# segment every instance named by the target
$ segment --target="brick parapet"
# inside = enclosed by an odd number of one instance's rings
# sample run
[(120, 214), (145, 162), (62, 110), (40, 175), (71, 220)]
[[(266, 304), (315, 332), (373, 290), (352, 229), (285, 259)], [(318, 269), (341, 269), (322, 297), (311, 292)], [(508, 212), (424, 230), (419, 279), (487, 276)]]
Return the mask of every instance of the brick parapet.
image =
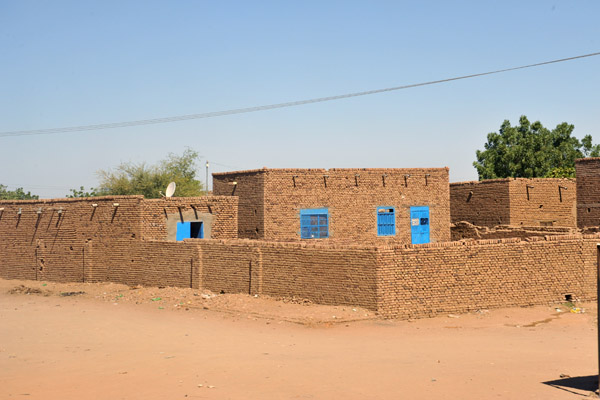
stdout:
[(137, 199), (138, 200), (144, 199), (144, 195), (117, 195), (113, 196), (103, 196), (89, 197), (67, 198), (34, 199), (26, 200), (0, 200), (0, 205), (5, 204), (21, 204), (23, 205), (32, 204), (65, 203), (91, 202), (102, 201), (127, 200)]

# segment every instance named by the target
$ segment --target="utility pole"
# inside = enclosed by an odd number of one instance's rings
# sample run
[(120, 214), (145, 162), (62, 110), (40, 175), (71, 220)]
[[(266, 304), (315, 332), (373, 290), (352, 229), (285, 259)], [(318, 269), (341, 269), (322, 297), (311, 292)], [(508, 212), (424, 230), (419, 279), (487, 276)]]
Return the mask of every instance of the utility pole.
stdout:
[[(597, 264), (596, 268), (597, 274), (597, 306), (600, 306), (600, 243), (597, 243)], [(599, 386), (598, 393), (600, 393), (600, 318), (597, 318), (597, 323), (598, 345), (598, 363), (599, 369), (598, 382)], [(598, 315), (600, 313), (600, 309), (597, 308)]]
[(207, 159), (206, 164), (206, 189), (205, 187), (206, 195), (208, 196), (209, 178), (209, 162)]

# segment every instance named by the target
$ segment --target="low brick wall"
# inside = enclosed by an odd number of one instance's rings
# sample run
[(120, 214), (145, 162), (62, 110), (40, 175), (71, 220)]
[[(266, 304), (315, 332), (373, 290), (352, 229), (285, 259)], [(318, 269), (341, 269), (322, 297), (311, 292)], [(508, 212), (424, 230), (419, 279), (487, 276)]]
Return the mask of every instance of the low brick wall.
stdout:
[(451, 228), (452, 241), (473, 239), (478, 240), (495, 239), (518, 238), (524, 239), (532, 237), (542, 237), (550, 235), (568, 235), (578, 233), (577, 228), (563, 227), (551, 227), (529, 226), (517, 226), (501, 225), (491, 228), (484, 226), (477, 226), (465, 221), (454, 223)]
[(445, 313), (461, 313), (479, 309), (554, 303), (563, 300), (566, 294), (571, 294), (575, 299), (590, 300), (596, 298), (596, 245), (600, 240), (598, 235), (537, 237), (524, 242), (519, 239), (484, 240), (473, 242), (452, 242), (436, 246), (426, 245), (382, 249), (384, 262), (380, 267), (379, 289), (383, 295), (377, 312), (386, 317), (405, 318), (427, 317)]
[(196, 244), (187, 242), (140, 241), (132, 240), (117, 240), (112, 242), (87, 243), (86, 248), (86, 259), (83, 280), (87, 282), (112, 282), (130, 285), (187, 287), (200, 288), (201, 262), (199, 248)]
[(336, 246), (315, 244), (283, 243), (244, 240), (228, 241), (202, 241), (190, 240), (185, 243), (197, 242), (202, 254), (202, 286), (214, 292), (260, 294), (278, 297), (294, 297), (305, 298), (320, 304), (343, 305), (354, 305), (376, 310), (377, 306), (377, 249), (373, 247), (347, 246)]

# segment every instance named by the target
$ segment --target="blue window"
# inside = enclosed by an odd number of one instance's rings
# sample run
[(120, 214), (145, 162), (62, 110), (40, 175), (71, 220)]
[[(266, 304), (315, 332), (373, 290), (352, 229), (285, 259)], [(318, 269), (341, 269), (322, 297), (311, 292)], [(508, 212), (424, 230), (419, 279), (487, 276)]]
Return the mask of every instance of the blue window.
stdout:
[(176, 240), (181, 241), (187, 238), (204, 238), (203, 222), (178, 222), (177, 225)]
[(395, 229), (395, 209), (392, 207), (377, 207), (377, 236), (393, 236), (396, 234)]
[(328, 226), (329, 222), (328, 211), (325, 207), (322, 209), (304, 209), (300, 211), (300, 216), (301, 238), (304, 239), (328, 238)]

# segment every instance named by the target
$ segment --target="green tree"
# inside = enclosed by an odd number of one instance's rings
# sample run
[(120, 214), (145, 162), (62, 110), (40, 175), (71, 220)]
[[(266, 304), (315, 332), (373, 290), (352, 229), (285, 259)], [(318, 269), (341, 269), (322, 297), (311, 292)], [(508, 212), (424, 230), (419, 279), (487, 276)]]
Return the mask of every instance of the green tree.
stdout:
[(558, 167), (551, 170), (543, 176), (546, 178), (575, 178), (575, 167)]
[(0, 200), (20, 200), (39, 199), (39, 195), (33, 195), (29, 192), (25, 192), (22, 188), (18, 188), (12, 191), (8, 190), (8, 187), (0, 184)]
[(85, 186), (80, 186), (80, 188), (78, 189), (70, 189), (71, 193), (66, 195), (67, 198), (79, 198), (92, 197), (105, 195), (98, 189), (91, 187), (87, 192), (84, 187)]
[(581, 142), (572, 135), (575, 126), (567, 123), (561, 123), (552, 130), (547, 129), (538, 121), (531, 124), (526, 116), (520, 116), (519, 126), (511, 126), (510, 121), (506, 120), (502, 123), (499, 132), (488, 133), (484, 151), (476, 150), (476, 160), (473, 164), (477, 170), (480, 180), (510, 177), (541, 177), (568, 172), (573, 168), (575, 159), (589, 156), (596, 157), (600, 155), (600, 145), (592, 145), (592, 136), (586, 135)]
[(170, 153), (166, 159), (161, 161), (156, 165), (149, 166), (144, 163), (137, 164), (133, 163), (122, 163), (113, 170), (102, 170), (98, 171), (100, 179), (100, 187), (94, 191), (105, 195), (128, 195), (141, 194), (148, 198), (158, 198), (163, 196), (163, 192), (171, 181), (176, 183), (176, 192), (177, 197), (198, 196), (203, 195), (203, 184), (196, 177), (196, 165), (199, 160), (198, 153), (188, 148), (180, 156)]

